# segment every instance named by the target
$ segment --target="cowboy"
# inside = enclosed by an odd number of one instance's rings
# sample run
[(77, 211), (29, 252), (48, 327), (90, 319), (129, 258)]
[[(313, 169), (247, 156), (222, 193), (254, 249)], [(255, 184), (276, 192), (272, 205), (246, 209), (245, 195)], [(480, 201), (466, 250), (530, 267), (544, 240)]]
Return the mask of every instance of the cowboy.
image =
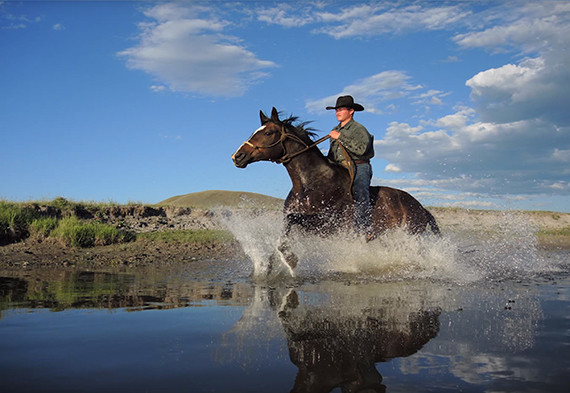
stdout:
[(327, 110), (336, 110), (336, 119), (340, 122), (329, 134), (331, 138), (330, 147), (328, 154), (329, 159), (348, 167), (347, 159), (353, 162), (355, 169), (355, 173), (352, 188), (352, 192), (355, 202), (355, 228), (357, 232), (371, 235), (371, 209), (369, 188), (372, 176), (372, 168), (369, 160), (374, 156), (373, 142), (374, 138), (363, 125), (353, 119), (354, 111), (364, 111), (364, 106), (354, 102), (353, 96), (339, 96), (334, 107), (326, 107)]

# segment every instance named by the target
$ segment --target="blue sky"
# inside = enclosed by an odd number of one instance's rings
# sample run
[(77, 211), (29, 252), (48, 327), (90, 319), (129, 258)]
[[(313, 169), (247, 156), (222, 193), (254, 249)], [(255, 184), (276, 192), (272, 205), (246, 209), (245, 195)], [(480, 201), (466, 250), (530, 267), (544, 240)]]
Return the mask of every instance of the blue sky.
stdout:
[(291, 184), (284, 167), (273, 163), (256, 163), (243, 170), (234, 167), (230, 156), (259, 125), (259, 110), (269, 113), (272, 107), (308, 122), (324, 136), (335, 124), (334, 112), (323, 109), (341, 95), (350, 94), (367, 109), (355, 117), (375, 135), (374, 183), (407, 189), (425, 205), (493, 209), (570, 210), (570, 1), (395, 1), (363, 2), (315, 1), (311, 2), (221, 1), (136, 2), (132, 1), (0, 1), (0, 155), (5, 166), (0, 179), (0, 198), (23, 201), (64, 197), (75, 200), (155, 203), (172, 196), (212, 189), (250, 191), (285, 198)]

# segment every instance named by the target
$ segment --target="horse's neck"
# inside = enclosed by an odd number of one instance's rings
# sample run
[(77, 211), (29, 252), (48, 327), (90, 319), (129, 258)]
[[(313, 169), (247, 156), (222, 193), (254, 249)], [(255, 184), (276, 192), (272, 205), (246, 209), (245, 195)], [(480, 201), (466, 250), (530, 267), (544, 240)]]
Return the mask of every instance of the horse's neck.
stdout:
[(294, 191), (299, 191), (302, 189), (311, 189), (316, 184), (325, 181), (332, 185), (333, 183), (347, 181), (342, 174), (339, 174), (339, 169), (329, 162), (329, 160), (318, 151), (312, 149), (293, 158), (290, 162), (285, 165), (292, 182)]

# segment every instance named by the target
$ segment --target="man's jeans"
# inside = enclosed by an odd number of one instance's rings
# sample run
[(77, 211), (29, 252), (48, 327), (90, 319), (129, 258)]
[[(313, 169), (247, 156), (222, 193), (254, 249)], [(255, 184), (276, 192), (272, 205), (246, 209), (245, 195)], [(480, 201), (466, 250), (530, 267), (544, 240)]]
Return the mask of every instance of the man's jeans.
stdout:
[(369, 189), (372, 176), (372, 168), (370, 163), (364, 163), (356, 165), (356, 171), (352, 190), (355, 201), (355, 209), (354, 213), (355, 227), (356, 231), (360, 233), (368, 233), (370, 229), (372, 216), (371, 215), (370, 194)]

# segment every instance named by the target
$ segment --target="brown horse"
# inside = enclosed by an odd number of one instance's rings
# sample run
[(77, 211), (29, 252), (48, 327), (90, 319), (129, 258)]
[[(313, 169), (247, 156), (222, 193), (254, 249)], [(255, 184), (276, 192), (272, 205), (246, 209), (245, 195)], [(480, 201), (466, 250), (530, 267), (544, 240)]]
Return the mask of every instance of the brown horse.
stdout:
[[(305, 127), (306, 123), (294, 124), (296, 117), (280, 120), (277, 110), (273, 107), (270, 119), (260, 110), (261, 127), (232, 155), (233, 163), (239, 168), (245, 168), (248, 164), (258, 161), (270, 161), (283, 164), (287, 170), (292, 182), (292, 188), (285, 201), (284, 210), (286, 223), (285, 236), (278, 248), (288, 265), (293, 269), (297, 263), (297, 258), (290, 250), (287, 237), (293, 227), (325, 235), (340, 231), (350, 231), (353, 227), (353, 201), (349, 171), (344, 167), (330, 161), (316, 146), (317, 142), (313, 141), (314, 133)], [(404, 227), (411, 233), (416, 234), (424, 232), (428, 223), (435, 234), (440, 232), (433, 215), (408, 193), (395, 188), (372, 186), (370, 190), (373, 217), (372, 230), (375, 235), (380, 234), (391, 228)]]

